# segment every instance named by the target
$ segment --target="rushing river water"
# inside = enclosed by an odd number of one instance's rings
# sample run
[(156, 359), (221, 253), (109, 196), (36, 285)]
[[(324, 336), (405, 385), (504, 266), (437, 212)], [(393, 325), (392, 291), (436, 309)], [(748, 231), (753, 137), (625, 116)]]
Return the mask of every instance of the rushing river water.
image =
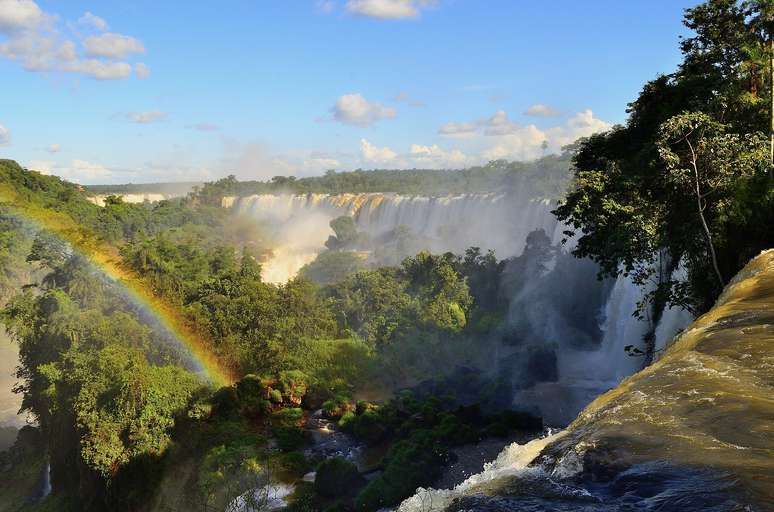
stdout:
[(401, 505), (400, 512), (461, 511), (681, 511), (774, 511), (774, 354), (774, 249), (757, 257), (729, 284), (713, 309), (693, 323), (656, 362), (591, 403), (564, 432), (522, 445), (510, 445), (485, 470), (450, 490), (423, 489)]

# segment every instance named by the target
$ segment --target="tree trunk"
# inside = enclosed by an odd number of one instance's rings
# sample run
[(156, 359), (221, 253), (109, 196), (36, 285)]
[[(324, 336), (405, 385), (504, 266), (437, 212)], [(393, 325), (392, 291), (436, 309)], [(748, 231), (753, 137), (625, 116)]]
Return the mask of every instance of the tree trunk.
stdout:
[(697, 167), (696, 162), (693, 163), (695, 178), (695, 189), (697, 201), (697, 206), (698, 212), (708, 245), (710, 251), (713, 267), (721, 289), (722, 290), (725, 285), (723, 278), (718, 265), (716, 253), (708, 225), (703, 214), (702, 198)]

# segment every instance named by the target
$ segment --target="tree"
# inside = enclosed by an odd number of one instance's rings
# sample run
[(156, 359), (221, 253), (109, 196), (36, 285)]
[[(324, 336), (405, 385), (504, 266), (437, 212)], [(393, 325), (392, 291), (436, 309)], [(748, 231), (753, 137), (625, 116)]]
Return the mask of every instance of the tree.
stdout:
[(703, 113), (685, 113), (674, 117), (662, 124), (657, 145), (659, 153), (667, 169), (666, 179), (686, 196), (693, 196), (698, 216), (720, 289), (726, 284), (718, 265), (718, 258), (707, 216), (708, 211), (715, 214), (723, 201), (728, 199), (730, 186), (739, 178), (754, 176), (766, 160), (765, 143), (760, 134), (724, 134), (724, 127)]
[[(575, 183), (555, 212), (558, 218), (573, 228), (566, 233), (578, 239), (572, 254), (591, 258), (600, 265), (600, 275), (630, 274), (638, 284), (657, 279), (656, 262), (665, 255), (668, 268), (674, 268), (682, 257), (686, 263), (689, 285), (669, 281), (658, 295), (669, 297), (669, 304), (686, 306), (699, 314), (711, 306), (721, 289), (722, 276), (735, 274), (749, 258), (771, 245), (771, 240), (758, 225), (768, 223), (771, 216), (771, 184), (761, 181), (761, 164), (770, 161), (770, 155), (761, 153), (762, 132), (769, 133), (771, 124), (771, 92), (764, 87), (766, 64), (770, 65), (769, 39), (771, 2), (738, 2), (734, 0), (711, 0), (686, 10), (684, 24), (695, 33), (680, 42), (684, 60), (676, 71), (647, 82), (638, 97), (629, 106), (627, 123), (583, 140), (574, 158)], [(697, 123), (704, 127), (689, 134), (690, 126)], [(694, 169), (691, 145), (696, 156)]]
[(345, 215), (336, 218), (330, 221), (330, 226), (336, 235), (328, 238), (325, 244), (330, 250), (335, 250), (340, 249), (356, 241), (358, 237), (356, 225), (352, 217)]

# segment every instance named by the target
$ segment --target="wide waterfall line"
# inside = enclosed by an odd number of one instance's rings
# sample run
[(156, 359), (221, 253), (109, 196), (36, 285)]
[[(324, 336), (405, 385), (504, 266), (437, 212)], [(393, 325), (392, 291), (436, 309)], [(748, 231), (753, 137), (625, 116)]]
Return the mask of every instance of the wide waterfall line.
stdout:
[(552, 206), (549, 201), (532, 199), (512, 194), (465, 194), (435, 197), (372, 193), (331, 195), (310, 193), (295, 195), (255, 195), (238, 198), (224, 198), (222, 204), (238, 213), (247, 215), (269, 223), (296, 226), (314, 224), (317, 234), (307, 237), (304, 245), (307, 250), (315, 245), (322, 251), (326, 239), (332, 232), (327, 224), (333, 218), (344, 215), (352, 216), (359, 230), (375, 237), (385, 234), (403, 225), (427, 242), (427, 249), (435, 252), (446, 251), (461, 252), (472, 246), (495, 250), (496, 254), (502, 258), (518, 255), (522, 251), (527, 234), (536, 229), (544, 229), (549, 236), (554, 236), (558, 223), (550, 213)]
[[(623, 348), (629, 344), (644, 350), (644, 336), (655, 333), (658, 346), (691, 321), (690, 315), (678, 309), (666, 310), (657, 326), (649, 318), (637, 319), (632, 314), (648, 289), (641, 289), (627, 276), (600, 281), (595, 278), (598, 267), (588, 260), (579, 260), (568, 255), (572, 243), (571, 239), (553, 259), (545, 275), (527, 276), (521, 290), (512, 297), (508, 323), (517, 334), (510, 335), (506, 325), (502, 352), (498, 349), (496, 365), (501, 373), (514, 381), (514, 406), (536, 408), (548, 424), (561, 425), (569, 421), (591, 400), (641, 368), (645, 358), (629, 356)], [(357, 229), (375, 240), (403, 226), (421, 240), (422, 248), (436, 253), (449, 251), (461, 253), (471, 246), (494, 250), (499, 259), (519, 256), (524, 251), (527, 235), (536, 230), (543, 230), (554, 246), (559, 246), (566, 229), (551, 213), (552, 203), (517, 193), (466, 194), (435, 197), (365, 193), (361, 194), (304, 194), (256, 195), (238, 198), (225, 198), (222, 204), (238, 214), (252, 217), (275, 229), (278, 244), (272, 257), (263, 263), (264, 278), (271, 281), (284, 281), (323, 251), (326, 239), (333, 233), (328, 223), (337, 216), (348, 215), (354, 219)], [(535, 372), (531, 366), (554, 364), (556, 379), (547, 371), (536, 377), (523, 376)]]

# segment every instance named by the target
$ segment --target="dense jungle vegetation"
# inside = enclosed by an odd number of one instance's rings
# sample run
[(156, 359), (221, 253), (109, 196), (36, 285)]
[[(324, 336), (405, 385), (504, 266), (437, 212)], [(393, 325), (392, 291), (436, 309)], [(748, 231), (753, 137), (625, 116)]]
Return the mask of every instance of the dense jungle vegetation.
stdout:
[[(298, 450), (307, 443), (299, 426), (309, 410), (324, 407), (329, 416), (368, 442), (395, 444), (394, 458), (420, 453), (415, 472), (405, 473), (405, 462), (396, 465), (396, 482), (390, 482), (390, 472), (373, 484), (389, 490), (383, 503), (395, 503), (418, 485), (426, 485), (447, 459), (435, 449), (440, 439), (474, 440), (482, 436), (539, 428), (539, 419), (495, 413), (501, 406), (459, 410), (452, 386), (443, 400), (406, 397), (379, 405), (354, 400), (359, 396), (387, 398), (392, 390), (442, 373), (441, 368), (478, 357), (483, 338), (496, 327), (507, 306), (507, 295), (497, 295), (501, 281), (517, 279), (517, 270), (533, 260), (551, 258), (545, 246), (507, 263), (473, 248), (464, 255), (418, 253), (397, 267), (364, 269), (324, 287), (301, 277), (279, 286), (262, 282), (254, 246), (240, 241), (259, 238), (250, 222), (236, 222), (222, 209), (208, 206), (195, 197), (152, 204), (128, 204), (110, 197), (104, 208), (90, 204), (77, 186), (2, 161), (3, 179), (29, 202), (71, 217), (80, 228), (78, 237), (90, 243), (76, 246), (25, 218), (24, 209), (7, 204), (1, 218), (8, 228), (3, 243), (9, 270), (24, 266), (41, 277), (7, 299), (2, 320), (20, 347), (19, 392), (23, 394), (22, 409), (37, 421), (4, 457), (12, 467), (48, 452), (56, 507), (137, 509), (148, 505), (162, 481), (143, 478), (185, 461), (201, 474), (185, 476), (182, 483), (195, 488), (184, 507), (223, 507), (265, 477), (267, 468), (295, 473), (312, 465)], [(206, 347), (238, 377), (237, 386), (211, 390), (188, 366), (178, 346), (135, 301), (91, 263), (83, 248), (102, 246), (117, 247), (122, 266), (184, 315), (211, 345)], [(482, 381), (471, 388), (497, 395), (497, 382)], [(361, 499), (375, 505), (383, 502), (373, 489)], [(280, 453), (267, 449), (269, 437), (279, 442)], [(19, 277), (7, 276), (9, 291), (19, 286)], [(419, 422), (411, 418), (419, 412), (435, 411)], [(222, 487), (231, 482), (243, 482), (232, 490)], [(551, 245), (545, 234), (535, 244)], [(311, 498), (327, 503), (324, 493)]]

